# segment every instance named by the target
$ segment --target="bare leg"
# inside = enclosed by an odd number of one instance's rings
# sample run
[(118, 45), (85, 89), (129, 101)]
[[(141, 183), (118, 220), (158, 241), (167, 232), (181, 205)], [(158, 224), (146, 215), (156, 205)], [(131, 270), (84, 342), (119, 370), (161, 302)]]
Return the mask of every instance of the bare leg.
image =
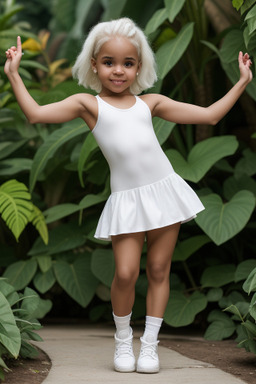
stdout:
[(180, 227), (180, 223), (179, 223), (147, 232), (148, 253), (147, 258), (147, 274), (148, 282), (147, 305), (147, 315), (154, 317), (163, 318), (165, 310), (169, 297), (169, 279), (172, 255), (176, 244)]
[(111, 288), (111, 298), (113, 311), (116, 316), (126, 316), (131, 313), (135, 298), (135, 286), (140, 270), (140, 261), (142, 249), (145, 238), (145, 233), (143, 232), (113, 236), (112, 237), (112, 244), (114, 253), (116, 269), (115, 268), (115, 273)]

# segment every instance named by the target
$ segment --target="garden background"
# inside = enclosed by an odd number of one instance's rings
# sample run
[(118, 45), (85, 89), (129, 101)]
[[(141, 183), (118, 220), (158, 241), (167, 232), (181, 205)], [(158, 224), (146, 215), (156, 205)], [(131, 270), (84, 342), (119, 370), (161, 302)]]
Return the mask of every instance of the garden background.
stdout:
[[(17, 34), (22, 38), (24, 55), (21, 62), (20, 73), (29, 91), (39, 104), (55, 102), (77, 92), (93, 92), (80, 87), (72, 78), (71, 69), (88, 31), (96, 22), (126, 16), (135, 20), (145, 32), (156, 54), (158, 69), (158, 82), (147, 92), (160, 92), (176, 100), (207, 106), (225, 94), (239, 78), (237, 58), (240, 50), (256, 58), (256, 1), (250, 0), (53, 0), (0, 0), (0, 266), (0, 366), (6, 366), (1, 356), (33, 356), (35, 351), (27, 341), (39, 338), (34, 332), (45, 319), (82, 319), (93, 322), (110, 320), (112, 316), (110, 300), (110, 287), (114, 272), (114, 262), (111, 244), (94, 239), (93, 234), (102, 209), (110, 192), (108, 166), (86, 124), (79, 119), (61, 125), (29, 124), (17, 104), (8, 80), (4, 74), (5, 50), (16, 43)], [(176, 172), (190, 184), (200, 197), (206, 208), (195, 220), (183, 225), (175, 252), (170, 276), (171, 292), (164, 320), (169, 327), (197, 326), (207, 338), (215, 341), (235, 336), (239, 345), (256, 354), (256, 244), (255, 240), (256, 152), (256, 82), (255, 78), (229, 114), (216, 126), (203, 126), (177, 125), (158, 119), (153, 120), (157, 137)], [(141, 259), (141, 271), (136, 287), (136, 299), (133, 314), (134, 322), (144, 318), (147, 283), (145, 270), (146, 247)], [(253, 59), (253, 74), (256, 66)]]

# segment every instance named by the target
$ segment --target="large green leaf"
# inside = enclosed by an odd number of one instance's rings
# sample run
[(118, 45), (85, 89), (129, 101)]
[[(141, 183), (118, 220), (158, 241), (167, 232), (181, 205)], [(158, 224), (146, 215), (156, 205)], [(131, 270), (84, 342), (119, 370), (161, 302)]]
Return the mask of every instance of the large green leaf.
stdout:
[(231, 264), (221, 264), (223, 265), (212, 266), (205, 269), (201, 277), (201, 283), (203, 287), (209, 287), (218, 288), (223, 286), (234, 281), (235, 269), (236, 269), (235, 265)]
[(153, 120), (154, 129), (157, 137), (160, 144), (161, 145), (166, 141), (169, 136), (176, 125), (176, 123), (169, 122), (157, 117), (154, 117)]
[(81, 200), (79, 204), (60, 204), (54, 207), (50, 208), (43, 213), (46, 215), (46, 222), (49, 223), (53, 222), (60, 219), (72, 214), (100, 203), (106, 200), (106, 196), (104, 194), (100, 194), (96, 195), (88, 194), (90, 195), (87, 195)]
[(24, 6), (22, 5), (18, 5), (14, 4), (14, 2), (10, 1), (12, 2), (6, 2), (6, 6), (5, 4), (6, 9), (5, 10), (0, 17), (0, 29), (4, 31), (10, 19), (16, 14), (24, 9)]
[(224, 181), (223, 188), (223, 193), (226, 199), (229, 200), (238, 192), (241, 190), (247, 190), (252, 192), (255, 196), (256, 198), (256, 181), (251, 177), (244, 174), (243, 176), (236, 178), (238, 177), (231, 176)]
[(88, 134), (85, 140), (81, 149), (79, 158), (78, 163), (78, 173), (80, 182), (83, 187), (84, 187), (83, 176), (82, 177), (84, 165), (91, 154), (98, 146), (98, 145), (93, 135), (94, 134)]
[(24, 289), (24, 294), (21, 306), (21, 309), (25, 311), (24, 312), (22, 315), (22, 318), (25, 319), (30, 320), (35, 318), (34, 314), (36, 311), (39, 305), (40, 299), (39, 295), (32, 289), (28, 287), (26, 287), (25, 291)]
[(108, 21), (111, 19), (116, 19), (120, 17), (123, 9), (127, 0), (109, 0), (107, 5), (106, 8), (105, 12), (102, 17), (103, 21)]
[(156, 31), (159, 26), (166, 20), (168, 16), (166, 12), (166, 8), (162, 8), (157, 10), (148, 22), (144, 31), (146, 35), (147, 34), (148, 35)]
[(249, 176), (252, 176), (256, 174), (256, 153), (254, 152), (249, 148), (248, 148), (243, 151), (243, 156), (237, 163), (235, 167), (235, 175), (236, 177), (240, 177), (244, 175), (245, 174)]
[(83, 307), (86, 307), (94, 296), (96, 289), (98, 285), (98, 279), (92, 274), (90, 266), (91, 264), (91, 258), (88, 254), (78, 259), (72, 264), (62, 261), (57, 261), (54, 267), (55, 274), (58, 282), (63, 289), (77, 302)]
[(196, 315), (205, 309), (207, 305), (207, 300), (205, 295), (199, 292), (195, 292), (190, 296), (185, 296), (182, 292), (176, 291), (171, 291), (171, 296), (168, 302), (164, 317), (164, 321), (168, 324), (174, 327), (178, 327), (185, 326), (191, 324), (194, 320)]
[(156, 53), (156, 59), (158, 66), (158, 75), (160, 79), (163, 79), (167, 74), (175, 65), (179, 60), (187, 48), (192, 38), (193, 33), (193, 29), (194, 23), (189, 23), (184, 26), (176, 37), (168, 41), (161, 46)]
[(93, 252), (92, 256), (91, 269), (95, 276), (104, 284), (109, 287), (111, 287), (111, 286), (115, 271), (115, 264), (113, 252), (112, 250), (102, 249), (97, 249)]
[(7, 300), (4, 295), (0, 291), (0, 311), (1, 315), (0, 319), (0, 323), (2, 327), (0, 329), (0, 342), (10, 353), (13, 357), (17, 358), (19, 354), (21, 343), (21, 339), (20, 332), (16, 324), (15, 319), (13, 315), (12, 310)]
[(10, 180), (1, 185), (0, 190), (0, 210), (1, 216), (14, 235), (17, 241), (22, 232), (29, 221), (33, 210), (33, 205), (31, 201), (31, 197), (26, 186), (22, 183), (15, 180)]
[(256, 323), (256, 293), (255, 293), (252, 298), (251, 302), (249, 306), (249, 312), (250, 314), (254, 319)]
[(56, 281), (56, 279), (52, 268), (44, 272), (38, 271), (33, 280), (33, 283), (35, 287), (39, 292), (43, 294), (47, 292), (48, 290), (52, 288), (52, 287)]
[(236, 326), (232, 319), (229, 316), (222, 312), (217, 310), (213, 310), (208, 317), (208, 321), (212, 323), (210, 325), (207, 329), (204, 335), (204, 337), (208, 340), (222, 340), (229, 337), (233, 334), (236, 329)]
[(202, 196), (201, 200), (206, 209), (195, 218), (196, 222), (207, 235), (218, 245), (222, 244), (233, 237), (243, 229), (249, 220), (255, 207), (255, 197), (250, 191), (239, 191), (228, 203), (223, 203), (220, 196), (216, 194), (211, 194), (206, 196)]
[(220, 51), (219, 51), (221, 59), (223, 63), (229, 64), (235, 61), (237, 61), (238, 57), (238, 54), (239, 50), (244, 51), (245, 51), (244, 41), (243, 36), (242, 30), (238, 29), (233, 29), (228, 33), (227, 33), (223, 41)]
[(243, 290), (249, 294), (252, 292), (256, 291), (256, 268), (254, 268), (251, 272), (246, 280), (243, 285)]
[(74, 122), (70, 123), (70, 126), (66, 124), (65, 126), (55, 131), (50, 135), (46, 138), (45, 142), (41, 145), (34, 158), (30, 175), (30, 192), (34, 189), (35, 184), (40, 174), (44, 169), (48, 161), (63, 144), (67, 142), (71, 139), (88, 131), (87, 125), (79, 120)]
[(18, 149), (22, 146), (28, 141), (26, 140), (19, 140), (21, 141), (13, 142), (8, 141), (4, 142), (1, 142), (0, 145), (0, 159), (6, 158), (7, 157)]
[(34, 204), (33, 207), (33, 212), (31, 216), (30, 220), (35, 227), (36, 228), (45, 244), (48, 244), (48, 238), (49, 238), (47, 225), (46, 224), (45, 219), (42, 213), (39, 208), (37, 208)]
[(252, 34), (256, 29), (256, 6), (255, 6), (250, 9), (250, 10), (247, 14), (245, 18), (245, 22), (246, 20), (249, 28), (249, 34)]
[(225, 157), (234, 154), (238, 146), (238, 142), (235, 136), (222, 136), (220, 137), (213, 137), (205, 140), (196, 144), (189, 153), (187, 160), (176, 150), (171, 149), (166, 151), (167, 156), (171, 162), (175, 170), (181, 177), (185, 179), (196, 183), (196, 182), (200, 181), (216, 162)]
[(182, 241), (179, 241), (176, 246), (175, 249), (173, 257), (173, 262), (178, 261), (185, 261), (198, 250), (204, 245), (210, 242), (211, 241), (209, 237), (204, 235), (199, 235), (187, 239)]
[(9, 158), (11, 159), (7, 159), (0, 162), (0, 175), (2, 176), (6, 175), (10, 177), (12, 175), (14, 175), (20, 172), (29, 171), (31, 170), (32, 165), (32, 161), (31, 159), (19, 158)]
[(175, 18), (182, 8), (184, 6), (185, 0), (164, 0), (165, 5), (168, 17), (171, 23), (173, 22)]
[(31, 259), (32, 260), (21, 261), (15, 262), (17, 263), (12, 263), (5, 271), (3, 275), (3, 276), (7, 278), (9, 283), (14, 286), (16, 290), (20, 290), (26, 287), (30, 282), (34, 276), (36, 272), (37, 268), (37, 263), (36, 261)]
[(85, 232), (84, 228), (73, 224), (73, 223), (64, 224), (59, 226), (55, 228), (49, 232), (49, 242), (46, 246), (41, 239), (38, 237), (28, 254), (31, 256), (36, 255), (47, 255), (45, 254), (51, 255), (62, 252), (70, 250), (83, 245), (86, 239), (84, 232)]
[[(246, 52), (247, 51), (244, 40), (243, 29), (233, 29), (228, 32), (223, 40), (222, 46), (219, 52), (220, 57), (222, 66), (226, 73), (226, 74), (233, 84), (237, 82), (239, 78), (239, 68), (237, 63), (238, 53), (240, 51)], [(246, 90), (251, 97), (256, 101), (256, 80), (254, 77), (250, 84), (247, 85)]]
[(53, 262), (51, 256), (50, 256), (46, 254), (44, 255), (38, 255), (36, 258), (37, 261), (41, 271), (44, 273), (51, 269)]
[[(83, 0), (78, 0), (78, 2), (76, 2), (75, 11), (76, 9), (76, 20), (70, 32), (70, 37), (74, 38), (79, 40), (83, 34), (84, 32), (84, 25), (86, 18), (87, 18), (92, 6), (95, 2), (94, 0), (87, 0), (86, 2)], [(67, 3), (70, 4), (70, 2)]]
[(235, 282), (239, 282), (239, 281), (247, 279), (247, 278), (253, 269), (256, 268), (256, 259), (249, 259), (240, 263), (237, 267), (235, 274)]

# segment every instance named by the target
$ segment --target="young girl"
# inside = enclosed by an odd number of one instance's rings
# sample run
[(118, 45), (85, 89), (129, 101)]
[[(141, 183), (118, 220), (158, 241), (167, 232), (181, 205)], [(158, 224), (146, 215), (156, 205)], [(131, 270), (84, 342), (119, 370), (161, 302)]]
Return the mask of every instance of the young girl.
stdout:
[(5, 73), (9, 78), (19, 104), (30, 123), (62, 123), (80, 116), (89, 126), (110, 166), (111, 174), (111, 194), (100, 217), (95, 236), (100, 239), (112, 241), (116, 267), (111, 292), (114, 322), (116, 326), (114, 364), (115, 370), (122, 372), (131, 372), (135, 370), (135, 360), (132, 344), (133, 335), (130, 325), (131, 314), (135, 296), (135, 285), (140, 269), (140, 258), (145, 238), (147, 242), (147, 267), (148, 289), (146, 301), (147, 313), (145, 330), (141, 340), (141, 348), (137, 366), (137, 372), (153, 373), (159, 371), (159, 361), (157, 351), (158, 337), (169, 295), (169, 279), (171, 260), (181, 223), (194, 218), (204, 207), (192, 189), (175, 172), (156, 139), (151, 120), (154, 115), (166, 120), (182, 124), (216, 124), (233, 106), (252, 78), (249, 56), (239, 53), (240, 79), (224, 97), (207, 108), (174, 101), (167, 97), (157, 94), (136, 95), (153, 85), (156, 79), (155, 63), (153, 54), (142, 31), (128, 18), (97, 24), (89, 34), (73, 68), (73, 75), (86, 87), (90, 87), (98, 93), (96, 97), (90, 94), (83, 93), (74, 95), (60, 102), (40, 107), (28, 93), (18, 73), (18, 69), (22, 55), (21, 40), (17, 37), (17, 47), (11, 47), (6, 53)]

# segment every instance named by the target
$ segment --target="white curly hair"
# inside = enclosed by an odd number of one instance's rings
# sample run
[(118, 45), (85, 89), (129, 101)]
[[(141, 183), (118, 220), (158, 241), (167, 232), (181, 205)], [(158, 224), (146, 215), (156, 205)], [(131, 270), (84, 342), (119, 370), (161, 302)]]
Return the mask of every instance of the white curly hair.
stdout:
[(92, 28), (85, 41), (81, 51), (72, 69), (73, 77), (78, 79), (78, 83), (86, 88), (90, 88), (94, 90), (98, 93), (102, 90), (102, 85), (97, 75), (92, 71), (91, 58), (96, 59), (101, 46), (111, 38), (117, 36), (128, 38), (133, 45), (137, 48), (139, 59), (141, 63), (141, 68), (139, 74), (130, 88), (131, 93), (138, 94), (144, 90), (152, 87), (154, 83), (157, 79), (155, 59), (146, 37), (141, 29), (129, 18), (122, 18), (106, 22), (101, 22)]

